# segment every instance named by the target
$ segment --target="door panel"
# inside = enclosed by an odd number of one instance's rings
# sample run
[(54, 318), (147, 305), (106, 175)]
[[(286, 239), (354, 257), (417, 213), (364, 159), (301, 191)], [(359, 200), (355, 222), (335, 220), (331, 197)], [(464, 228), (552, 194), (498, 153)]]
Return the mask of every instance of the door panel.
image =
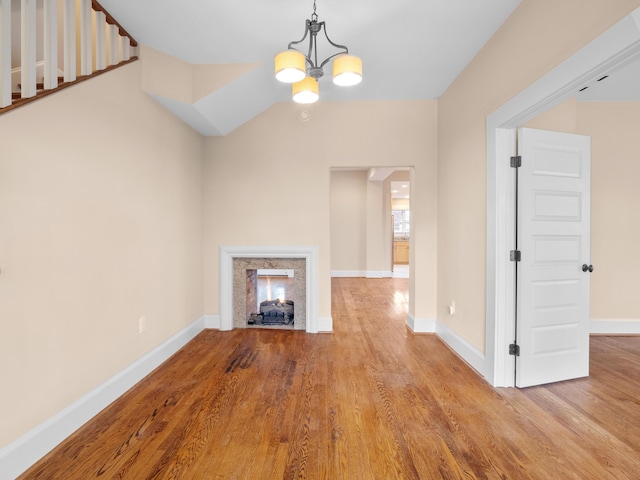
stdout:
[(529, 129), (520, 129), (518, 133), (518, 150), (523, 159), (518, 174), (518, 248), (521, 252), (521, 260), (517, 266), (517, 341), (521, 353), (516, 362), (516, 386), (523, 387), (587, 376), (589, 357), (589, 274), (582, 271), (581, 265), (590, 261), (590, 137)]

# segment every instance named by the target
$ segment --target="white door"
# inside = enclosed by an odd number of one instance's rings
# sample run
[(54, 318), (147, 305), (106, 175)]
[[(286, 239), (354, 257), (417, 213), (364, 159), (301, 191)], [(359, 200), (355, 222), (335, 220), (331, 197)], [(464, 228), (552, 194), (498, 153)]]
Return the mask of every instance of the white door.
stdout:
[(590, 137), (522, 128), (518, 132), (518, 151), (522, 164), (518, 171), (518, 207), (517, 248), (522, 258), (516, 263), (517, 273), (516, 341), (519, 348), (519, 354), (516, 358), (516, 386), (523, 387), (588, 376), (589, 372), (589, 352), (590, 226)]

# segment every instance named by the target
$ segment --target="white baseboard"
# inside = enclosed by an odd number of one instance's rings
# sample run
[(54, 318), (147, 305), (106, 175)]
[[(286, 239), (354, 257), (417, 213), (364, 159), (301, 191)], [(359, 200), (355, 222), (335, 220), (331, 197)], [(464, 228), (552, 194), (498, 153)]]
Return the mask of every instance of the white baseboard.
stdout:
[(353, 277), (358, 278), (367, 276), (365, 271), (353, 270), (332, 270), (330, 273), (332, 278), (333, 277)]
[(597, 334), (622, 335), (636, 335), (640, 334), (640, 320), (632, 319), (618, 319), (614, 320), (592, 319), (590, 323), (590, 334)]
[(415, 333), (434, 333), (443, 341), (459, 356), (473, 368), (483, 377), (484, 373), (485, 358), (484, 354), (459, 335), (435, 319), (421, 318), (415, 318), (408, 313), (407, 320), (407, 326)]
[(436, 319), (420, 318), (415, 318), (409, 314), (407, 316), (407, 326), (415, 333), (436, 333)]
[(220, 315), (206, 315), (203, 317), (204, 327), (202, 328), (211, 329), (216, 329), (220, 330), (221, 326), (221, 320)]
[(390, 270), (386, 270), (384, 271), (366, 271), (366, 278), (389, 278), (392, 276), (392, 272)]
[(329, 332), (333, 332), (333, 322), (332, 317), (319, 317), (317, 322), (318, 328), (318, 332), (328, 333)]
[(52, 417), (7, 446), (0, 450), (0, 480), (13, 480), (30, 467), (76, 430), (141, 380), (186, 344), (205, 328), (215, 328), (207, 325), (215, 323), (216, 314), (201, 317), (136, 361)]
[(482, 376), (484, 376), (485, 368), (485, 355), (479, 350), (455, 332), (440, 322), (436, 322), (436, 334), (459, 356), (464, 360)]

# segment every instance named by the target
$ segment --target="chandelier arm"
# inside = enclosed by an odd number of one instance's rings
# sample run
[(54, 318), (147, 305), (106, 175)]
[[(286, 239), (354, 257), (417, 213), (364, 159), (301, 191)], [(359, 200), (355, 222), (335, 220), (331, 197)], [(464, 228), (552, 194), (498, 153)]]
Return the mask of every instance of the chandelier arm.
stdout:
[(338, 52), (332, 55), (327, 58), (321, 63), (320, 68), (323, 68), (329, 61), (335, 57), (344, 53), (349, 53), (347, 52)]
[(338, 52), (348, 54), (348, 49), (345, 45), (341, 45), (333, 42), (329, 37), (327, 31), (325, 22), (322, 22), (322, 29), (327, 40), (331, 45), (337, 48), (344, 50), (344, 52)]
[(326, 24), (322, 21), (322, 29), (326, 39), (333, 46), (339, 49), (343, 50), (332, 55), (325, 59), (320, 66), (322, 69), (330, 60), (338, 55), (343, 54), (349, 54), (348, 49), (345, 45), (341, 45), (334, 42), (329, 38), (326, 28)]
[(305, 24), (305, 29), (303, 37), (300, 40), (296, 41), (292, 41), (289, 43), (287, 48), (299, 51), (299, 50), (294, 47), (293, 46), (293, 45), (297, 45), (301, 43), (306, 39), (310, 32), (309, 25), (310, 23), (308, 19)]
[[(287, 48), (293, 50), (303, 53), (307, 62), (309, 63), (312, 68), (316, 68), (316, 62), (315, 64), (311, 57), (313, 49), (313, 43), (315, 36), (311, 31), (310, 27), (311, 23), (311, 20), (306, 20), (305, 27), (305, 31), (303, 36), (300, 40), (296, 41), (292, 41), (289, 43)], [(303, 43), (309, 34), (310, 35), (309, 44), (309, 50), (307, 54), (306, 54), (293, 46)]]

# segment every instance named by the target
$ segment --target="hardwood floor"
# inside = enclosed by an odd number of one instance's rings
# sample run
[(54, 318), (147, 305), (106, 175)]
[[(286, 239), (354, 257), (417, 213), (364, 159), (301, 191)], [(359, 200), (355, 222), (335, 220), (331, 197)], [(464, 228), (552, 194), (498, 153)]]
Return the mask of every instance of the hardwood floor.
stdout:
[(225, 332), (205, 330), (177, 354), (69, 438), (20, 478), (29, 479), (350, 479), (638, 479), (640, 475), (640, 337), (593, 337), (590, 378), (525, 389), (493, 389), (434, 335), (413, 334), (404, 327), (408, 300), (406, 279), (359, 279), (337, 278), (332, 281), (334, 333), (311, 335), (300, 331), (248, 329)]

